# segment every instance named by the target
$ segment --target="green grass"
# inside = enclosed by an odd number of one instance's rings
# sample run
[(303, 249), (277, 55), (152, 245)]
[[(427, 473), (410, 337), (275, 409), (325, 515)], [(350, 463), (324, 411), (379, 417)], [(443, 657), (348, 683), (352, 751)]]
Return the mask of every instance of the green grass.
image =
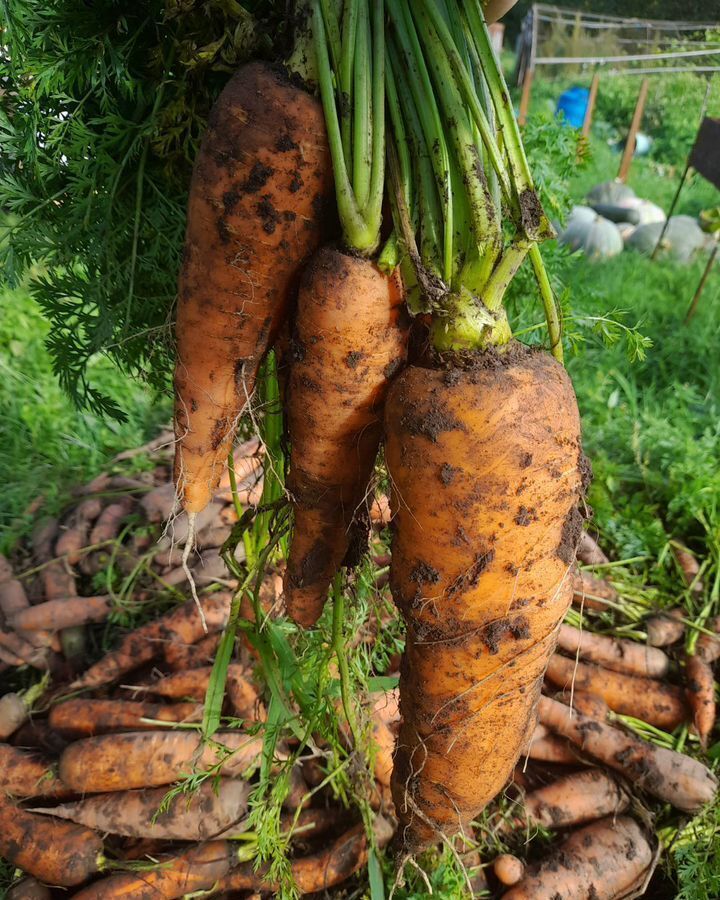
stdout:
[(19, 538), (31, 528), (33, 522), (22, 513), (37, 496), (44, 496), (43, 512), (52, 515), (66, 501), (73, 486), (87, 480), (102, 470), (115, 453), (142, 443), (157, 430), (159, 424), (169, 420), (170, 404), (166, 399), (155, 400), (148, 390), (119, 371), (105, 358), (99, 356), (92, 361), (93, 376), (106, 392), (116, 399), (127, 415), (127, 423), (118, 423), (75, 408), (57, 384), (44, 343), (49, 328), (37, 306), (24, 290), (4, 291), (0, 288), (0, 381), (3, 385), (0, 397), (0, 482), (4, 485), (0, 509), (0, 552), (7, 552)]

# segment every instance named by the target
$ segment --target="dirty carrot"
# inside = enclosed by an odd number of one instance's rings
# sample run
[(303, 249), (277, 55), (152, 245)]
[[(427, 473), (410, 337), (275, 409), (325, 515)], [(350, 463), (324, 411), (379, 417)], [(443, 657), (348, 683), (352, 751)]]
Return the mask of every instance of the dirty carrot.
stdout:
[(195, 730), (184, 731), (140, 732), (106, 735), (84, 739), (71, 744), (63, 753), (58, 764), (61, 781), (77, 792), (105, 792), (157, 786), (172, 783), (182, 774), (191, 771), (204, 772), (218, 765), (226, 776), (241, 776), (255, 767), (262, 747), (262, 739), (238, 732), (219, 732), (204, 744)]
[(572, 689), (572, 691), (561, 691), (554, 694), (554, 699), (566, 704), (586, 716), (603, 721), (607, 720), (610, 709), (606, 702), (596, 694), (585, 691)]
[(0, 855), (9, 863), (47, 883), (64, 886), (75, 886), (86, 880), (101, 868), (104, 862), (102, 841), (94, 832), (84, 827), (34, 814), (10, 804), (6, 799), (0, 798)]
[(493, 870), (499, 882), (504, 885), (509, 886), (517, 884), (523, 877), (525, 870), (525, 864), (517, 857), (511, 854), (500, 854), (493, 860)]
[(380, 441), (384, 400), (392, 376), (402, 368), (405, 358), (406, 331), (399, 327), (404, 297), (399, 276), (388, 278), (371, 262), (326, 246), (315, 255), (302, 278), (296, 315), (295, 358), (291, 368), (287, 405), (288, 427), (291, 443), (289, 486), (295, 515), (285, 583), (285, 598), (289, 615), (302, 626), (313, 626), (321, 613), (332, 578), (343, 561), (351, 542), (353, 519), (359, 511), (365, 521), (358, 526), (367, 530), (368, 485)]
[(699, 633), (695, 649), (695, 654), (709, 664), (714, 663), (720, 656), (720, 616), (716, 616), (705, 623), (705, 628), (713, 634)]
[(0, 794), (6, 794), (17, 798), (38, 797), (56, 797), (67, 796), (70, 792), (57, 775), (56, 766), (52, 763), (33, 752), (16, 748), (7, 744), (0, 743)]
[(31, 811), (65, 819), (84, 825), (101, 833), (110, 833), (128, 837), (196, 841), (212, 839), (234, 826), (237, 832), (243, 831), (239, 821), (247, 814), (250, 785), (244, 781), (223, 778), (217, 783), (212, 779), (205, 780), (197, 790), (187, 794), (180, 793), (167, 804), (163, 802), (167, 794), (167, 788), (114, 792), (85, 798), (71, 803)]
[(626, 810), (630, 802), (628, 794), (613, 776), (600, 769), (590, 768), (560, 777), (555, 781), (526, 795), (520, 804), (526, 821), (531, 825), (538, 825), (553, 830), (577, 825), (610, 815), (616, 815)]
[(570, 691), (573, 687), (600, 696), (614, 712), (632, 716), (667, 731), (672, 731), (689, 718), (689, 712), (682, 689), (674, 685), (661, 683), (651, 679), (622, 674), (591, 663), (579, 662), (555, 653), (549, 660), (546, 677), (563, 690)]
[(694, 728), (699, 737), (702, 746), (707, 747), (710, 734), (715, 724), (716, 712), (715, 685), (712, 668), (699, 654), (686, 656), (685, 670), (686, 682), (686, 695), (692, 714)]
[(608, 582), (585, 571), (574, 570), (573, 575), (573, 603), (586, 609), (602, 611), (608, 609), (609, 604), (617, 600), (618, 596), (617, 590)]
[(565, 705), (542, 695), (539, 701), (540, 722), (572, 742), (586, 754), (623, 774), (635, 785), (684, 811), (696, 812), (714, 797), (718, 786), (717, 778), (706, 766), (684, 754), (656, 746), (619, 729), (572, 711)]
[(584, 564), (590, 566), (595, 566), (607, 564), (609, 560), (607, 556), (599, 546), (597, 542), (587, 531), (583, 531), (580, 537), (577, 553), (578, 559)]
[(212, 110), (191, 182), (176, 326), (177, 360), (175, 375), (175, 483), (185, 510), (196, 514), (208, 504), (224, 470), (239, 418), (253, 391), (258, 368), (285, 315), (290, 294), (302, 264), (322, 240), (325, 220), (324, 205), (331, 192), (331, 167), (321, 107), (315, 98), (290, 82), (280, 70), (256, 61), (242, 67), (228, 82)]
[(646, 646), (637, 642), (625, 639), (608, 637), (585, 630), (580, 630), (566, 624), (562, 624), (558, 634), (558, 647), (568, 654), (577, 654), (584, 659), (615, 671), (628, 674), (658, 679), (663, 677), (669, 669), (669, 658), (660, 649)]
[(145, 723), (141, 719), (150, 719), (164, 721), (169, 723), (196, 722), (202, 720), (202, 705), (195, 703), (160, 704), (143, 702), (115, 700), (73, 699), (56, 705), (51, 709), (49, 720), (51, 727), (64, 736), (69, 737), (83, 737), (112, 732), (150, 730), (157, 729), (157, 724)]
[(180, 643), (171, 643), (166, 645), (164, 649), (164, 658), (169, 668), (175, 672), (180, 672), (191, 670), (196, 667), (205, 667), (214, 661), (217, 648), (220, 642), (221, 635), (218, 631), (190, 644)]
[(21, 696), (14, 692), (10, 692), (0, 697), (0, 740), (5, 740), (16, 731), (23, 723), (27, 719), (28, 713), (27, 707)]
[(687, 614), (681, 606), (663, 611), (647, 619), (646, 628), (648, 643), (654, 647), (663, 647), (671, 645), (681, 640), (685, 631), (685, 625), (683, 620)]
[(50, 600), (30, 607), (15, 614), (11, 621), (12, 627), (25, 631), (40, 630), (57, 631), (72, 627), (107, 620), (112, 610), (112, 602), (108, 596), (67, 596), (61, 599)]
[[(95, 687), (110, 683), (162, 652), (168, 644), (175, 642), (190, 644), (198, 640), (205, 634), (202, 617), (194, 601), (189, 600), (179, 608), (168, 613), (153, 622), (144, 625), (128, 634), (120, 641), (119, 646), (90, 667), (71, 685), (72, 689)], [(208, 629), (219, 629), (225, 626), (229, 613), (231, 596), (223, 591), (201, 599), (201, 605)]]
[(654, 859), (654, 850), (645, 832), (633, 819), (623, 816), (606, 818), (571, 833), (546, 860), (530, 866), (522, 880), (503, 895), (503, 900), (550, 900), (557, 897), (579, 898), (591, 896), (595, 900), (614, 900), (627, 896), (634, 890), (642, 886), (651, 873)]
[(537, 724), (527, 748), (524, 751), (524, 756), (537, 761), (548, 762), (563, 765), (572, 765), (578, 763), (578, 755), (571, 749), (566, 741), (550, 732), (543, 725)]

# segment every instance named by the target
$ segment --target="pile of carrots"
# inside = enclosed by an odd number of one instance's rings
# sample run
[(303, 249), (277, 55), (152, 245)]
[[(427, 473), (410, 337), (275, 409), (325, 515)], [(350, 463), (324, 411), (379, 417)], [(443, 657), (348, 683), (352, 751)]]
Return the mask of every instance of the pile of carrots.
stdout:
[[(79, 897), (179, 897), (198, 889), (220, 896), (236, 896), (239, 891), (273, 894), (280, 886), (247, 858), (250, 799), (262, 749), (267, 696), (248, 645), (239, 641), (229, 667), (224, 713), (236, 720), (203, 745), (198, 732), (216, 644), (229, 615), (234, 582), (228, 575), (201, 590), (202, 618), (192, 598), (114, 639), (112, 649), (87, 668), (57, 649), (56, 621), (83, 631), (86, 645), (93, 648), (107, 625), (72, 613), (95, 598), (80, 596), (94, 582), (81, 565), (100, 550), (84, 514), (121, 504), (127, 512), (115, 519), (114, 560), (137, 559), (136, 536), (144, 520), (153, 558), (167, 553), (152, 520), (164, 497), (169, 499), (166, 433), (150, 444), (153, 480), (118, 474), (102, 476), (81, 490), (73, 508), (60, 520), (54, 542), (37, 540), (51, 529), (43, 522), (32, 547), (18, 548), (16, 578), (8, 561), (2, 560), (0, 592), (5, 634), (17, 639), (14, 665), (50, 671), (36, 697), (8, 692), (0, 700), (0, 854), (19, 870), (9, 898), (54, 897), (54, 887), (75, 888)], [(563, 624), (539, 703), (539, 719), (504, 794), (488, 807), (477, 835), (482, 844), (503, 848), (497, 856), (486, 849), (479, 865), (465, 854), (474, 887), (512, 898), (550, 898), (571, 889), (602, 898), (622, 897), (648, 882), (659, 856), (658, 840), (646, 821), (632, 815), (632, 798), (671, 804), (682, 813), (695, 813), (716, 794), (717, 780), (703, 764), (683, 753), (651, 743), (629, 730), (619, 714), (671, 731), (684, 724), (697, 728), (692, 677), (682, 650), (684, 623), (672, 610), (647, 620), (648, 635), (660, 648)], [(321, 779), (312, 755), (297, 768), (283, 816), (293, 854), (291, 873), (302, 894), (340, 885), (367, 865), (369, 845), (364, 827), (328, 791), (312, 792)], [(393, 746), (400, 726), (397, 693), (393, 691), (375, 699), (375, 841), (380, 848), (392, 838), (396, 822), (389, 793)], [(39, 622), (45, 629), (15, 626), (17, 611), (45, 610), (43, 573), (54, 568), (72, 579), (73, 592), (54, 601), (63, 612)], [(574, 578), (576, 608), (617, 596), (614, 586), (583, 568)], [(380, 574), (387, 563), (387, 509), (379, 502), (370, 538)], [(172, 564), (165, 556), (136, 586), (156, 616), (160, 572)], [(526, 859), (526, 838), (539, 828), (558, 835), (548, 857)], [(260, 482), (256, 442), (246, 442), (236, 454), (235, 467)], [(707, 632), (695, 653), (709, 665), (720, 656), (720, 639)], [(227, 496), (222, 486), (215, 495), (216, 519), (199, 530), (219, 528)], [(198, 779), (193, 792), (170, 792), (190, 772)], [(281, 576), (271, 586), (275, 616), (281, 616)], [(598, 563), (597, 551), (586, 537), (580, 551), (584, 560)], [(140, 871), (122, 871), (122, 861), (140, 866)], [(387, 590), (387, 578), (377, 575), (378, 590)], [(246, 483), (246, 502), (259, 485)], [(82, 520), (83, 536), (68, 538)], [(30, 640), (36, 632), (44, 637), (36, 648)], [(591, 626), (595, 612), (588, 610), (583, 620)], [(687, 670), (684, 690), (679, 664)], [(108, 599), (111, 617), (119, 612)], [(675, 627), (663, 635), (663, 622)]]

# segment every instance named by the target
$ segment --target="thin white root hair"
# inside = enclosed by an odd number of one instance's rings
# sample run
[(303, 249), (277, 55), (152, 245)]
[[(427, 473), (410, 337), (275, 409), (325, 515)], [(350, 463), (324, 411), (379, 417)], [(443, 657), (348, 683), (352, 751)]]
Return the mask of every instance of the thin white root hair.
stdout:
[(198, 595), (194, 578), (188, 564), (189, 559), (191, 552), (195, 549), (196, 539), (196, 523), (197, 513), (193, 512), (188, 512), (188, 533), (183, 551), (181, 563), (182, 568), (188, 580), (192, 596), (199, 613), (204, 633), (208, 635), (208, 629), (205, 615)]

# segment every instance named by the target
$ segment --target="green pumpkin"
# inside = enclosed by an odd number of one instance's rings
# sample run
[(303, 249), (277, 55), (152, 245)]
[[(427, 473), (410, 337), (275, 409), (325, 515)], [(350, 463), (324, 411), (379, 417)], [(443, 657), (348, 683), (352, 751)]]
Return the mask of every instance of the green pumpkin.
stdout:
[(594, 206), (598, 204), (604, 204), (610, 206), (633, 206), (632, 201), (636, 199), (636, 195), (632, 188), (619, 181), (611, 180), (600, 184), (592, 188), (587, 195), (587, 201), (590, 206)]
[(559, 237), (559, 241), (574, 251), (581, 251), (591, 260), (608, 258), (616, 255), (623, 251), (623, 240), (616, 225), (586, 207), (576, 207), (571, 214), (566, 227)]
[[(688, 262), (706, 243), (706, 237), (695, 219), (685, 214), (671, 217), (660, 247), (660, 254), (680, 262)], [(654, 222), (638, 226), (627, 240), (627, 247), (650, 256), (653, 252), (663, 229), (663, 222)]]

